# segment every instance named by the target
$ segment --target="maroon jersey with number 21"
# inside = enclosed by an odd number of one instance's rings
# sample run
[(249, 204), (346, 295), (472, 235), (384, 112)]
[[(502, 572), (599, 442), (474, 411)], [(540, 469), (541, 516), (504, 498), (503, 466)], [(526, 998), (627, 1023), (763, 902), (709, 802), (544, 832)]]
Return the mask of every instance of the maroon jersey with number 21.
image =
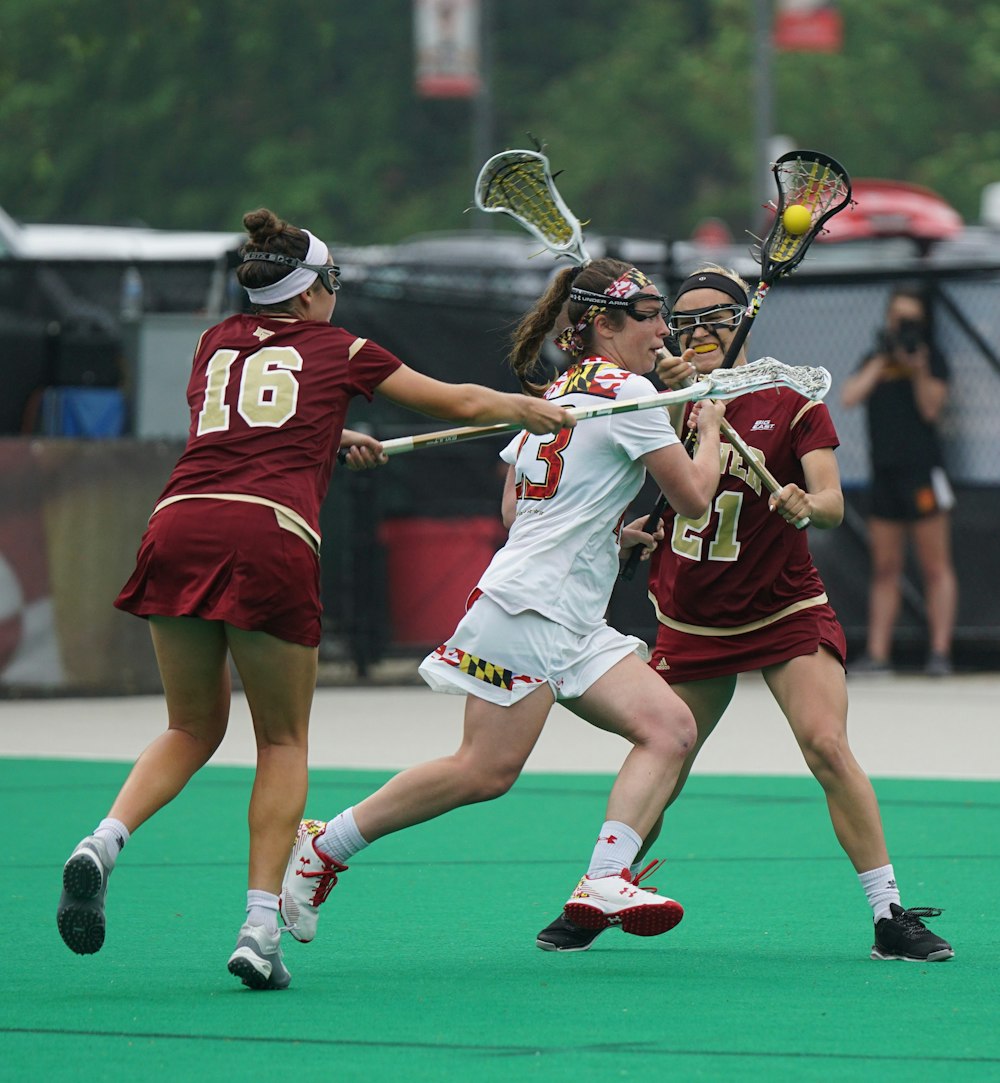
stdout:
[[(719, 488), (706, 515), (695, 521), (667, 513), (664, 520), (665, 539), (651, 557), (650, 593), (662, 618), (701, 629), (732, 629), (776, 615), (788, 607), (824, 595), (824, 587), (810, 555), (806, 530), (800, 531), (768, 508), (768, 493), (735, 450), (722, 441), (723, 468)], [(767, 467), (780, 482), (806, 486), (800, 458), (813, 449), (838, 447), (839, 442), (828, 408), (787, 389), (767, 389), (728, 401), (725, 418), (752, 448), (760, 452)]]

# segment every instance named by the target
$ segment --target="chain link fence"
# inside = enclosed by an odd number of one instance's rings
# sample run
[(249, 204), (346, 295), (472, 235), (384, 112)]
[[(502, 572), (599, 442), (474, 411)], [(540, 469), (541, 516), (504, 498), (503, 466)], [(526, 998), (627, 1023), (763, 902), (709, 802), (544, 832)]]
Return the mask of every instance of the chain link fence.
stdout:
[[(169, 464), (187, 434), (184, 395), (198, 324), (215, 322), (237, 303), (221, 284), (219, 264), (145, 268), (147, 314), (129, 325), (118, 308), (123, 265), (76, 267), (0, 263), (0, 281), (6, 288), (0, 319), (8, 348), (1, 362), (9, 394), (0, 415), (0, 435), (25, 441), (23, 450), (8, 444), (0, 485), (6, 504), (0, 512), (0, 616), (0, 690), (31, 646), (43, 669), (62, 650), (63, 672), (70, 674), (79, 635), (60, 646), (58, 640), (82, 613), (92, 625), (110, 602)], [(750, 337), (749, 356), (772, 355), (788, 363), (827, 366), (835, 379), (828, 403), (842, 441), (838, 454), (848, 506), (846, 522), (838, 531), (810, 533), (813, 552), (853, 649), (864, 640), (868, 570), (863, 505), (870, 470), (863, 409), (845, 410), (838, 389), (871, 346), (893, 288), (918, 281), (933, 288), (936, 338), (951, 367), (951, 398), (942, 426), (948, 469), (958, 494), (953, 537), (961, 593), (955, 653), (957, 663), (1000, 669), (1000, 591), (983, 556), (992, 546), (1000, 518), (1000, 247), (997, 260), (930, 264), (910, 259), (872, 264), (806, 266), (772, 288)], [(364, 678), (381, 661), (422, 653), (452, 632), (467, 588), (471, 590), (500, 537), (489, 525), (498, 522), (503, 472), (497, 459), (501, 437), (397, 456), (384, 470), (362, 474), (338, 471), (323, 510), (324, 658), (345, 660)], [(522, 236), (461, 236), (375, 249), (336, 249), (345, 287), (338, 295), (337, 322), (388, 347), (410, 365), (440, 379), (517, 390), (505, 361), (512, 331), (558, 267)], [(177, 403), (177, 432), (158, 431), (155, 445), (129, 430), (109, 455), (75, 455), (65, 436), (39, 431), (30, 406), (46, 385), (120, 383), (135, 418), (143, 365), (157, 367), (157, 395)], [(593, 240), (592, 254), (621, 254), (652, 274), (668, 295), (707, 255), (678, 244)], [(387, 439), (447, 427), (377, 399), (353, 406), (348, 422)], [(616, 587), (609, 618), (618, 627), (651, 640), (656, 630), (641, 579)], [(925, 647), (925, 624), (916, 572), (910, 567), (896, 645), (916, 656)], [(73, 462), (74, 521), (71, 546), (64, 537), (45, 539), (52, 492), (65, 493), (59, 462)], [(86, 515), (89, 491), (106, 494), (108, 472), (130, 480), (128, 514)], [(45, 486), (18, 465), (30, 445), (32, 462), (46, 464)], [(714, 260), (753, 279), (753, 265), (725, 252)], [(23, 523), (30, 496), (38, 545), (26, 546)], [(180, 347), (172, 317), (191, 322), (191, 342)], [(50, 614), (48, 644), (42, 651), (37, 614)], [(636, 504), (640, 515), (656, 497), (647, 485)], [(111, 692), (145, 687), (154, 677), (135, 678)], [(50, 438), (63, 448), (57, 454), (37, 444)], [(111, 681), (95, 669), (87, 684)], [(145, 674), (146, 655), (132, 668)]]

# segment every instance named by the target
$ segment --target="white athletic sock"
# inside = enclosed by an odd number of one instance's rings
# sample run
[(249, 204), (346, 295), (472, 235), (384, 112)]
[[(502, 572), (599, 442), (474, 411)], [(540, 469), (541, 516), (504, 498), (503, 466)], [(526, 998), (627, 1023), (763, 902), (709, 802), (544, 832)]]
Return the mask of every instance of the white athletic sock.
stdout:
[(875, 922), (891, 916), (890, 903), (900, 904), (900, 896), (892, 864), (857, 874), (871, 906)]
[(247, 923), (256, 926), (265, 926), (271, 934), (278, 931), (278, 896), (262, 890), (250, 889), (247, 893)]
[(115, 818), (104, 818), (92, 834), (105, 842), (112, 868), (119, 854), (129, 839), (130, 833), (125, 824)]
[(327, 823), (325, 831), (314, 840), (314, 846), (318, 852), (342, 864), (347, 864), (352, 857), (369, 845), (357, 828), (352, 806)]
[(642, 843), (642, 839), (626, 824), (614, 821), (606, 821), (603, 825), (593, 853), (587, 875), (591, 879), (620, 875), (621, 871), (630, 867)]

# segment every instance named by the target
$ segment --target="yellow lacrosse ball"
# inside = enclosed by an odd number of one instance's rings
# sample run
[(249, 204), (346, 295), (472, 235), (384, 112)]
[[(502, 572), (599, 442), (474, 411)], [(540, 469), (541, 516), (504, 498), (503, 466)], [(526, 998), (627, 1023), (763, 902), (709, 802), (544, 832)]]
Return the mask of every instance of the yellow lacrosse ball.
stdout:
[(798, 236), (807, 232), (812, 224), (812, 217), (810, 211), (803, 204), (791, 204), (783, 212), (782, 221), (785, 229), (790, 235)]

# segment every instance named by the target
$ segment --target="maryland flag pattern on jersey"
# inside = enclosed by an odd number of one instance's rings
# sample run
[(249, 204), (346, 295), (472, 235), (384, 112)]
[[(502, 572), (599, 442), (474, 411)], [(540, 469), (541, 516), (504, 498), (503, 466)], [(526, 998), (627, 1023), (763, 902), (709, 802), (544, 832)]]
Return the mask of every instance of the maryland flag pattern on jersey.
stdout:
[(585, 363), (571, 366), (555, 383), (545, 397), (551, 399), (575, 393), (581, 393), (608, 399), (616, 399), (620, 388), (630, 373), (615, 364), (598, 358), (589, 360)]

